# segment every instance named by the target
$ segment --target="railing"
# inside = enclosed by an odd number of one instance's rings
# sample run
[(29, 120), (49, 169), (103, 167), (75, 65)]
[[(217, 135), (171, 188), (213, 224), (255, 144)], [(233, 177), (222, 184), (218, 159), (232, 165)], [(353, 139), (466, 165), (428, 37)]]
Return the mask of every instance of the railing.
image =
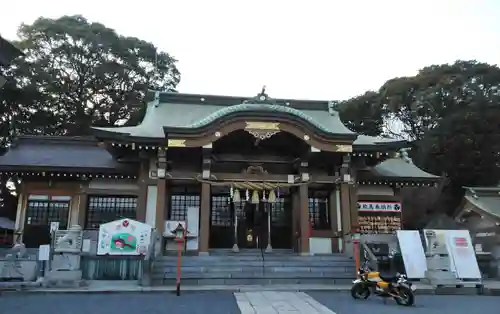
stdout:
[(360, 248), (359, 252), (360, 256), (359, 257), (362, 265), (366, 261), (371, 270), (378, 271), (378, 259), (369, 247), (364, 241), (360, 241)]

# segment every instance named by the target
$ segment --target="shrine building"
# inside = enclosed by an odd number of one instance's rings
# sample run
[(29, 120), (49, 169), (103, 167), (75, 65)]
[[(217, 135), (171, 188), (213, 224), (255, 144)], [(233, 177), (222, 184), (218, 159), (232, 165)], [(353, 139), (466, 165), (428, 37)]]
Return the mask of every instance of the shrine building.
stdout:
[(287, 99), (272, 99), (263, 91), (254, 98), (158, 92), (151, 93), (144, 120), (138, 126), (108, 127), (92, 127), (93, 136), (88, 138), (70, 137), (20, 136), (0, 159), (0, 170), (3, 176), (18, 177), (22, 180), (16, 219), (16, 229), (28, 247), (39, 245), (40, 233), (47, 232), (50, 222), (59, 222), (60, 230), (79, 223), (87, 231), (98, 229), (100, 224), (123, 218), (129, 218), (148, 223), (165, 236), (163, 249), (168, 251), (171, 232), (169, 222), (187, 221), (188, 240), (187, 250), (202, 255), (213, 249), (227, 248), (236, 251), (247, 248), (286, 249), (305, 254), (341, 252), (345, 250), (354, 232), (389, 234), (401, 228), (401, 189), (408, 186), (432, 186), (441, 178), (420, 170), (408, 159), (404, 150), (410, 146), (406, 141), (358, 135), (346, 128), (330, 102)]

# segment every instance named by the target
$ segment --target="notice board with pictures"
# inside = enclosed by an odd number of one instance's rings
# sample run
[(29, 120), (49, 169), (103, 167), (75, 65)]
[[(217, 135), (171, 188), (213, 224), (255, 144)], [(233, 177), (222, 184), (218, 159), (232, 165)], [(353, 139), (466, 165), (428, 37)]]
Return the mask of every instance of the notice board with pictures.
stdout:
[(401, 222), (402, 208), (400, 202), (386, 202), (364, 201), (357, 202), (358, 208), (358, 224), (361, 233), (369, 234), (378, 233), (395, 233), (397, 230), (401, 230)]

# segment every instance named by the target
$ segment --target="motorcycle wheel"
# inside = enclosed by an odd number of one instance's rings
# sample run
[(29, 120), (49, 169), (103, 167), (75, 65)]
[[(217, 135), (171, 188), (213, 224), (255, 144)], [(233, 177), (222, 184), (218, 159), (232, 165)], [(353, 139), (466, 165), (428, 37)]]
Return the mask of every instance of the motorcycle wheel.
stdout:
[(351, 296), (355, 299), (367, 299), (370, 295), (370, 290), (365, 285), (361, 283), (356, 283), (358, 284), (353, 285), (351, 289)]
[(399, 288), (399, 296), (397, 297), (395, 297), (395, 302), (396, 301), (398, 305), (407, 306), (412, 306), (414, 303), (414, 295), (412, 291), (410, 289), (406, 288)]

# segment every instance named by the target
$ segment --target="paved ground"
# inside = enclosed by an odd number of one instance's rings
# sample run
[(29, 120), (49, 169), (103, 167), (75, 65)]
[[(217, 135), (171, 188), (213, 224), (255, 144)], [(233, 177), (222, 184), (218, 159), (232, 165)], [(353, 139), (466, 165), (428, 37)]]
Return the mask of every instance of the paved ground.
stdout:
[(300, 313), (311, 314), (367, 314), (397, 314), (401, 313), (424, 314), (471, 314), (480, 311), (484, 313), (496, 313), (500, 304), (500, 297), (476, 296), (430, 296), (417, 295), (416, 306), (409, 308), (398, 306), (390, 299), (385, 305), (382, 300), (375, 298), (364, 301), (353, 301), (348, 293), (320, 292), (280, 292), (274, 291), (233, 293), (221, 291), (214, 292), (189, 292), (178, 297), (171, 293), (136, 293), (102, 294), (3, 294), (0, 298), (0, 313), (30, 314), (51, 313), (94, 314), (108, 314), (112, 313), (129, 314), (141, 313), (146, 314), (172, 313), (179, 314), (245, 314), (249, 313), (264, 314)]

